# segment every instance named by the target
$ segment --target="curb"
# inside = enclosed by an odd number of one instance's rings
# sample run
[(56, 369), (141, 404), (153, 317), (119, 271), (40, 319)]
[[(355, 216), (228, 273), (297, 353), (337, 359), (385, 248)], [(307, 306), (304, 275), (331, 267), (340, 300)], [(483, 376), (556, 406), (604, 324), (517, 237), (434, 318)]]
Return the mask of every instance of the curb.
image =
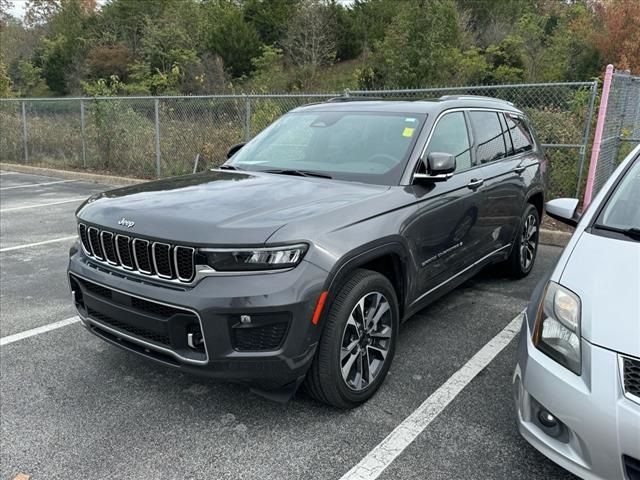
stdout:
[(127, 177), (71, 171), (67, 170), (61, 170), (50, 168), (37, 167), (3, 162), (0, 162), (0, 168), (22, 173), (50, 176), (73, 180), (79, 180), (115, 186), (132, 185), (142, 183), (150, 180), (143, 180)]
[(553, 230), (541, 229), (539, 237), (539, 243), (549, 245), (561, 247), (565, 247), (567, 245), (573, 234), (568, 232), (554, 231)]

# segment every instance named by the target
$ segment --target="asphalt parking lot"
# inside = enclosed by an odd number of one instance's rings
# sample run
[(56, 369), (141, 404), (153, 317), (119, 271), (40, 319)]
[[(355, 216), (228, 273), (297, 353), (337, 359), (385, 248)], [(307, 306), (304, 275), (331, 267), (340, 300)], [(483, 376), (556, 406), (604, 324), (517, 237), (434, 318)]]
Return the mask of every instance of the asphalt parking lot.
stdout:
[[(370, 457), (373, 450), (481, 349), (501, 332), (524, 307), (541, 274), (553, 266), (562, 249), (542, 245), (534, 271), (527, 279), (513, 282), (494, 271), (484, 272), (402, 325), (394, 366), (379, 393), (365, 405), (352, 411), (338, 411), (318, 404), (301, 392), (285, 406), (252, 395), (246, 388), (185, 375), (106, 344), (75, 323), (65, 275), (67, 253), (75, 232), (74, 211), (85, 197), (110, 187), (92, 183), (2, 171), (0, 175), (0, 337), (0, 409), (1, 423), (0, 478), (12, 479), (21, 472), (33, 479), (341, 479), (369, 478), (347, 472)], [(514, 338), (399, 454), (377, 478), (386, 479), (562, 479), (573, 478), (528, 445), (516, 431), (510, 386), (516, 345)]]

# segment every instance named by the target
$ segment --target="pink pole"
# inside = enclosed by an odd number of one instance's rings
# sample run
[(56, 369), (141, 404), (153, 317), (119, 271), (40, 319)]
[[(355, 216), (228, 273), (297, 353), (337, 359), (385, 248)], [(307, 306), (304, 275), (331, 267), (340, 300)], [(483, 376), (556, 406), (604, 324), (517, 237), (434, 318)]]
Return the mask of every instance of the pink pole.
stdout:
[(594, 138), (586, 186), (583, 203), (583, 210), (587, 208), (592, 199), (595, 178), (599, 156), (601, 149), (602, 139), (606, 117), (610, 88), (614, 69), (613, 65), (609, 64), (606, 69), (603, 85), (602, 95), (598, 113), (597, 123), (595, 131)]

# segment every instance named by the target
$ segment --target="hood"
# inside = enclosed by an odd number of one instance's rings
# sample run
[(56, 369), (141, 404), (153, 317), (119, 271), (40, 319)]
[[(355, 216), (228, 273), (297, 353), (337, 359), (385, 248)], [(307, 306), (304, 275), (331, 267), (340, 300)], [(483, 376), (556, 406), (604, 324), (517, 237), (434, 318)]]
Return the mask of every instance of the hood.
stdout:
[[(190, 245), (261, 245), (277, 230), (285, 224), (331, 211), (384, 193), (387, 187), (304, 177), (259, 173), (249, 173), (217, 170), (203, 173), (150, 182), (105, 192), (92, 197), (79, 208), (77, 214), (79, 219), (114, 231)], [(123, 217), (135, 223), (131, 228), (121, 227), (118, 223)]]
[(624, 354), (640, 357), (640, 243), (604, 237), (584, 232), (570, 256), (561, 276), (560, 283), (580, 296), (582, 304), (582, 336), (588, 341), (599, 346)]

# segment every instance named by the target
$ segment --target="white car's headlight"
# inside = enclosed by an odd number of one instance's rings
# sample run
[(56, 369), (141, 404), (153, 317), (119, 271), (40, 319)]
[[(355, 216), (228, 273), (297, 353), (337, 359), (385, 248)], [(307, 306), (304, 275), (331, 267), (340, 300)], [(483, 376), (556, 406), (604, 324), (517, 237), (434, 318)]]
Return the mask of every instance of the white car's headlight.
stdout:
[(550, 281), (546, 287), (542, 302), (538, 308), (533, 337), (533, 342), (536, 347), (565, 367), (578, 375), (581, 375), (581, 353), (580, 330), (581, 304), (580, 298), (574, 293), (557, 283)]

